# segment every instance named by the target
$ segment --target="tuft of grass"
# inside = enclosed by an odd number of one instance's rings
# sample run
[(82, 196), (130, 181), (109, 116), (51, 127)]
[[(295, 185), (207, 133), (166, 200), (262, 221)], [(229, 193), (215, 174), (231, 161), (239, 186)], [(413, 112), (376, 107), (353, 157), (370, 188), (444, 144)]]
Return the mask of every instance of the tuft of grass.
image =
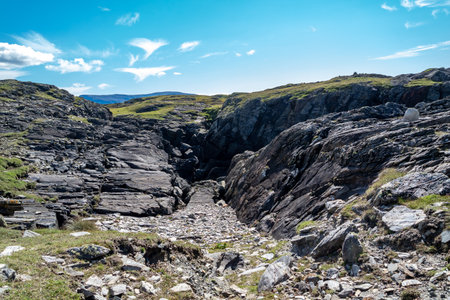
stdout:
[(402, 177), (407, 174), (405, 173), (407, 172), (402, 172), (397, 170), (393, 168), (389, 168), (385, 169), (380, 173), (378, 177), (366, 191), (364, 195), (367, 199), (368, 198), (374, 195), (379, 188), (383, 185), (395, 179)]
[(431, 86), (436, 84), (440, 84), (442, 82), (436, 82), (431, 80), (431, 79), (426, 78), (423, 78), (419, 79), (413, 80), (409, 82), (404, 86), (407, 87), (424, 86)]
[(90, 122), (86, 119), (88, 118), (73, 115), (69, 115), (68, 118), (71, 120), (79, 122), (86, 124), (90, 124)]
[(420, 293), (418, 290), (411, 288), (409, 288), (405, 290), (401, 293), (401, 300), (409, 300), (420, 299)]
[(76, 231), (94, 231), (98, 230), (97, 225), (96, 227), (95, 222), (91, 221), (88, 221), (78, 220), (67, 226), (67, 230)]
[(318, 225), (317, 224), (317, 222), (312, 220), (306, 220), (308, 221), (303, 221), (299, 223), (296, 227), (296, 232), (297, 234), (300, 233), (301, 230), (307, 227), (314, 226)]
[(401, 199), (400, 198), (399, 203), (408, 207), (412, 209), (420, 209), (433, 208), (432, 204), (442, 202), (445, 204), (442, 206), (436, 207), (434, 208), (449, 210), (450, 208), (450, 195), (446, 195), (440, 196), (442, 195), (431, 194), (433, 195), (428, 195), (417, 199), (415, 200), (409, 200)]
[(21, 191), (23, 191), (33, 187), (33, 183), (27, 182), (21, 179), (27, 176), (27, 175), (30, 170), (30, 166), (25, 166), (21, 160), (17, 158), (12, 158), (0, 157), (0, 195), (10, 197), (17, 195)]
[(231, 243), (224, 242), (220, 242), (215, 244), (209, 249), (210, 254), (211, 253), (214, 252), (218, 252), (222, 250), (224, 250), (233, 246)]

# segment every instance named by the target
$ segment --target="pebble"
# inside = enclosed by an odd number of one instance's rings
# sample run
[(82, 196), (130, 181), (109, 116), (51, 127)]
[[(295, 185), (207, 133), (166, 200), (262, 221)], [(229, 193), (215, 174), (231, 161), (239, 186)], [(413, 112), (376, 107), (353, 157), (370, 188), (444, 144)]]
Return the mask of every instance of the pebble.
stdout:
[(184, 283), (181, 283), (171, 288), (170, 291), (173, 293), (188, 292), (192, 291), (192, 289), (188, 284)]

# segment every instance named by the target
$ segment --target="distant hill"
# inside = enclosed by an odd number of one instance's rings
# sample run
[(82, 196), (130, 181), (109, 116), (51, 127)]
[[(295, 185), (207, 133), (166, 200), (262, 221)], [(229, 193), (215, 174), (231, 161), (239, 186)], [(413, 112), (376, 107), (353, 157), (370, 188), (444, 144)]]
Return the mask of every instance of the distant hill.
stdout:
[(130, 95), (124, 94), (99, 95), (79, 95), (85, 99), (101, 104), (104, 104), (121, 103), (128, 100), (137, 98), (141, 98), (154, 96), (169, 95), (194, 95), (192, 94), (185, 93), (179, 92), (169, 91), (166, 91), (162, 92), (158, 92), (147, 94)]

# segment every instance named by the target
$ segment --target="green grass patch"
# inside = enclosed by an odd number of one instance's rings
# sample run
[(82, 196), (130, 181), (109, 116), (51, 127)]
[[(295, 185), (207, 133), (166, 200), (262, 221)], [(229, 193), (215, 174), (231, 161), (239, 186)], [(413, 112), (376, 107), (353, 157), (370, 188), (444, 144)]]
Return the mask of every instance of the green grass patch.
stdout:
[[(442, 195), (431, 194), (433, 195), (429, 195), (413, 200), (409, 200), (401, 199), (400, 198), (399, 203), (408, 207), (412, 209), (421, 209), (432, 208), (449, 210), (450, 208), (450, 195), (446, 195), (440, 196)], [(438, 203), (441, 202), (445, 203), (441, 206), (437, 206), (433, 207), (433, 204)]]
[(90, 122), (86, 119), (88, 118), (73, 115), (69, 115), (68, 117), (70, 120), (80, 122), (86, 124), (90, 124)]
[(287, 97), (291, 101), (301, 100), (317, 90), (322, 90), (326, 92), (332, 92), (348, 88), (355, 84), (365, 84), (373, 86), (387, 88), (391, 86), (391, 78), (387, 77), (361, 76), (339, 76), (326, 81), (296, 84), (290, 84), (274, 88), (252, 93), (235, 93), (229, 96), (227, 100), (227, 104), (222, 110), (224, 114), (227, 114), (242, 106), (249, 101), (255, 100), (266, 101)]
[(390, 182), (395, 179), (402, 177), (406, 175), (406, 172), (402, 172), (397, 170), (393, 168), (387, 168), (382, 171), (377, 178), (366, 191), (364, 195), (367, 198), (373, 196), (380, 187), (385, 184)]
[(125, 115), (134, 117), (160, 120), (168, 117), (172, 111), (177, 111), (189, 115), (193, 118), (200, 116), (208, 118), (214, 117), (214, 111), (223, 104), (225, 97), (221, 96), (185, 95), (167, 95), (163, 96), (156, 96), (134, 99), (121, 103), (111, 104), (107, 106), (113, 114), (113, 116)]
[(220, 242), (211, 246), (209, 250), (210, 253), (219, 252), (220, 252), (228, 248), (230, 248), (234, 245), (231, 243), (224, 242)]
[(297, 234), (300, 233), (301, 230), (307, 227), (314, 226), (318, 225), (317, 224), (317, 222), (312, 220), (307, 220), (309, 221), (303, 221), (299, 223), (296, 227), (296, 230)]
[(30, 166), (25, 166), (21, 160), (17, 158), (12, 158), (0, 157), (0, 195), (10, 197), (17, 195), (20, 191), (24, 191), (35, 186), (32, 183), (21, 180), (22, 179), (27, 176), (27, 175), (30, 170)]
[(420, 78), (422, 79), (413, 80), (409, 82), (405, 85), (405, 87), (409, 87), (424, 86), (431, 86), (436, 84), (440, 84), (442, 82), (437, 82), (430, 80), (432, 79), (424, 78)]

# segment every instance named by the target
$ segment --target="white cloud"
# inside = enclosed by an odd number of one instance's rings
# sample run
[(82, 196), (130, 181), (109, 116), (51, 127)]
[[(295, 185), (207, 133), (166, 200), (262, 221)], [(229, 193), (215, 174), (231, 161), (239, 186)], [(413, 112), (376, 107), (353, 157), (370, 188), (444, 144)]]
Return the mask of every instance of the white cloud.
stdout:
[(14, 44), (4, 43), (0, 43), (0, 69), (12, 69), (25, 67), (39, 65), (53, 61), (54, 55), (50, 53), (45, 53), (34, 50), (30, 47)]
[(0, 80), (7, 79), (15, 79), (15, 78), (23, 76), (28, 74), (28, 73), (23, 71), (17, 70), (0, 70)]
[(91, 89), (91, 87), (81, 83), (75, 83), (70, 87), (61, 87), (61, 89), (63, 89), (74, 95), (78, 96), (79, 95), (90, 89)]
[(422, 22), (414, 22), (416, 23), (412, 22), (414, 23), (408, 22), (407, 21), (404, 25), (406, 29), (408, 29), (418, 27), (424, 25), (424, 23)]
[(310, 26), (311, 33), (312, 32), (317, 32), (317, 28), (313, 26)]
[(390, 6), (385, 3), (384, 2), (381, 6), (382, 9), (389, 11), (394, 11), (398, 9), (394, 6)]
[(174, 68), (173, 66), (165, 67), (167, 66), (163, 66), (159, 67), (141, 68), (119, 68), (115, 70), (117, 71), (130, 73), (135, 75), (135, 80), (139, 82), (144, 80), (145, 79), (149, 76), (156, 76), (160, 77), (166, 75), (165, 71), (166, 71), (170, 70)]
[(435, 18), (437, 18), (438, 14), (442, 13), (446, 15), (449, 15), (450, 13), (446, 8), (442, 8), (444, 9), (434, 9), (432, 12), (432, 16)]
[(84, 56), (90, 56), (88, 57), (95, 56), (105, 58), (115, 55), (119, 54), (119, 50), (112, 47), (107, 49), (101, 50), (92, 50), (82, 45), (78, 45), (78, 49), (73, 52)]
[(237, 52), (234, 54), (238, 57), (241, 57), (242, 55), (242, 54)]
[(111, 87), (113, 87), (109, 84), (105, 83), (102, 83), (98, 85), (98, 88), (103, 90), (104, 89)]
[(418, 8), (425, 7), (435, 7), (450, 6), (450, 0), (401, 0), (401, 6), (402, 6), (410, 10), (411, 9), (415, 7), (420, 7)]
[(73, 72), (87, 72), (85, 73), (93, 72), (97, 72), (101, 70), (101, 67), (104, 63), (100, 60), (93, 60), (86, 63), (83, 58), (76, 58), (72, 61), (61, 59), (57, 60), (58, 65), (49, 65), (45, 66), (46, 69), (52, 71), (57, 71), (61, 73), (61, 74)]
[(179, 51), (184, 52), (186, 52), (194, 50), (200, 43), (199, 41), (188, 41), (190, 42), (185, 42), (180, 45), (179, 50)]
[(440, 48), (447, 46), (450, 46), (450, 41), (444, 41), (446, 42), (434, 43), (436, 44), (422, 45), (403, 51), (400, 51), (390, 55), (381, 57), (375, 58), (375, 60), (387, 60), (401, 58), (414, 57), (419, 56), (421, 52), (427, 51)]
[(54, 44), (50, 42), (40, 34), (32, 31), (24, 35), (23, 37), (19, 36), (13, 36), (14, 40), (15, 39), (22, 44), (31, 48), (37, 51), (40, 51), (55, 54), (61, 53), (61, 49), (60, 51)]
[(118, 19), (117, 19), (115, 24), (118, 25), (130, 26), (136, 23), (139, 19), (140, 15), (141, 14), (137, 13), (132, 14), (130, 13), (123, 16), (122, 16)]
[(134, 56), (133, 54), (130, 54), (129, 66), (131, 67), (132, 66), (139, 60), (139, 55)]
[(180, 76), (178, 75), (182, 75), (182, 73), (178, 72), (173, 72), (173, 75)]
[(168, 44), (166, 41), (162, 40), (157, 40), (153, 41), (145, 38), (136, 38), (132, 40), (131, 40), (129, 44), (136, 47), (143, 49), (145, 51), (144, 60), (146, 59), (154, 52), (159, 48)]
[(207, 58), (213, 56), (225, 55), (229, 52), (211, 52), (213, 53), (208, 53), (200, 57), (201, 58)]
[(253, 49), (247, 52), (246, 53), (246, 54), (252, 56), (250, 55), (254, 55), (256, 51)]
[(414, 7), (414, 4), (412, 0), (401, 0), (401, 6), (402, 6), (406, 8), (410, 9)]
[(98, 8), (102, 11), (109, 12), (110, 10), (110, 9), (106, 7), (98, 6)]

